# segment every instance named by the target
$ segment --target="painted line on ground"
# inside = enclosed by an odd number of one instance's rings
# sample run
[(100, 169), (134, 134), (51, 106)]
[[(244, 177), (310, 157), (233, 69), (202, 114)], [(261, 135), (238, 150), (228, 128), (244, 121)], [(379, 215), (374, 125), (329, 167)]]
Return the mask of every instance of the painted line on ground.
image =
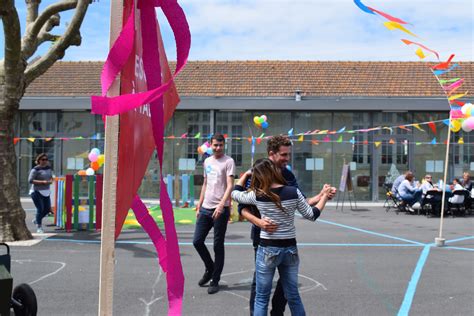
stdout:
[(461, 241), (472, 239), (474, 239), (474, 236), (466, 236), (468, 237), (463, 237), (455, 239), (450, 240), (446, 240), (445, 243), (451, 243)]
[(419, 280), (424, 266), (427, 260), (431, 247), (430, 245), (426, 245), (423, 249), (421, 253), (414, 271), (408, 285), (402, 304), (398, 313), (398, 316), (404, 316), (408, 315), (410, 310)]
[(425, 244), (419, 242), (406, 239), (398, 237), (380, 233), (375, 232), (362, 229), (355, 227), (337, 223), (325, 220), (318, 220), (318, 222), (320, 222), (328, 224), (345, 228), (365, 233), (377, 236), (382, 237), (403, 241), (421, 246), (425, 246)]
[(474, 249), (470, 248), (457, 247), (447, 246), (449, 247), (445, 247), (443, 248), (449, 249), (460, 250), (465, 251), (469, 251), (474, 252)]
[[(420, 247), (425, 245), (409, 244), (365, 244), (361, 243), (353, 244), (321, 243), (303, 243), (298, 243), (298, 246), (303, 247), (314, 247), (316, 246), (329, 247), (333, 246), (338, 247)], [(72, 239), (52, 238), (48, 238), (47, 241), (71, 242), (74, 243), (91, 243), (100, 244), (100, 240), (84, 240)], [(140, 240), (132, 241), (120, 241), (120, 240), (115, 242), (118, 244), (131, 244), (152, 245), (151, 241)], [(254, 245), (250, 242), (225, 242), (225, 246), (251, 246)], [(184, 246), (191, 246), (194, 244), (191, 242), (179, 242), (179, 245)], [(210, 247), (214, 244), (210, 242), (204, 243)]]

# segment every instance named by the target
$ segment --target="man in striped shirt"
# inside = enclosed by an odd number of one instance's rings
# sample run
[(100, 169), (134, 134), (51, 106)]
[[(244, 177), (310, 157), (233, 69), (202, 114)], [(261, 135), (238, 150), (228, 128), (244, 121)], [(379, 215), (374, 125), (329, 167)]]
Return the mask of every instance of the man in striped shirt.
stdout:
[[(291, 157), (291, 148), (292, 144), (290, 139), (286, 136), (278, 135), (270, 138), (267, 143), (267, 150), (268, 158), (274, 162), (277, 166), (281, 168), (282, 174), (288, 185), (296, 187), (299, 189), (297, 181), (295, 176), (287, 167)], [(260, 241), (260, 231), (263, 230), (268, 233), (274, 233), (278, 226), (269, 218), (260, 218), (260, 215), (256, 207), (249, 205), (244, 205), (240, 204), (238, 210), (240, 215), (252, 223), (251, 237), (253, 242), (253, 246), (256, 254), (257, 248)], [(283, 315), (287, 301), (285, 297), (280, 279), (279, 278), (272, 300), (272, 307), (270, 315)], [(251, 294), (249, 303), (250, 311), (250, 315), (253, 315), (254, 304), (256, 291), (256, 279), (254, 274), (251, 289)], [(321, 198), (322, 192), (326, 190), (329, 184), (325, 184), (320, 193), (307, 199), (308, 204), (315, 206)], [(333, 198), (336, 193), (336, 188), (332, 188), (329, 198)], [(247, 187), (249, 186), (249, 182), (247, 182)]]

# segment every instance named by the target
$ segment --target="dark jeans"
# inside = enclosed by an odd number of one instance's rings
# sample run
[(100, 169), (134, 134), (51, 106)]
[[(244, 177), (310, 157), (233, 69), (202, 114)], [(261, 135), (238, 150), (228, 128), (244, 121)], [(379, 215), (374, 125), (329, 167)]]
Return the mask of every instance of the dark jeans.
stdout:
[(50, 197), (46, 197), (42, 195), (37, 191), (34, 191), (31, 195), (31, 197), (37, 210), (36, 213), (36, 223), (38, 227), (42, 227), (42, 219), (50, 212), (51, 208), (51, 204)]
[[(229, 207), (224, 207), (223, 213), (215, 220), (211, 217), (215, 209), (206, 209), (201, 207), (199, 211), (194, 234), (193, 244), (204, 263), (207, 271), (212, 271), (212, 282), (219, 282), (222, 271), (223, 270), (225, 253), (224, 246), (225, 235), (230, 214)], [(215, 261), (214, 263), (205, 244), (206, 238), (211, 228), (214, 228), (214, 247)]]
[[(279, 278), (273, 295), (272, 302), (272, 308), (270, 314), (272, 316), (283, 316), (284, 314), (285, 308), (287, 301), (284, 295), (284, 291), (282, 285), (281, 278)], [(254, 271), (253, 278), (251, 286), (251, 292), (249, 304), (250, 310), (250, 316), (253, 316), (256, 292), (256, 271)], [(258, 246), (254, 244), (254, 249), (255, 261), (256, 259)]]

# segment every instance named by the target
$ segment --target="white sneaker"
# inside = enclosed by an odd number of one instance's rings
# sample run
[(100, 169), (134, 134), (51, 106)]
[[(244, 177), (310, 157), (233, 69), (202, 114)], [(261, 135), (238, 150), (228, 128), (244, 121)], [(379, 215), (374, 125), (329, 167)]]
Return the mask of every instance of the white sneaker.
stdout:
[(36, 229), (38, 230), (36, 232), (40, 234), (43, 234), (44, 232), (44, 230), (40, 227)]
[(407, 207), (406, 207), (408, 212), (413, 213), (415, 213), (415, 211), (412, 207), (412, 206), (407, 205)]
[(420, 209), (421, 208), (421, 204), (418, 202), (417, 202), (413, 204), (412, 207), (414, 209)]

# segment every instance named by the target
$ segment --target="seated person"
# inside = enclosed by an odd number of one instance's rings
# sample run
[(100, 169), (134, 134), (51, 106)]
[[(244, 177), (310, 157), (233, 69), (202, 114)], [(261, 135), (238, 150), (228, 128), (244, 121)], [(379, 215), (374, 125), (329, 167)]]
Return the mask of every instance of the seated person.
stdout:
[(396, 197), (399, 198), (399, 190), (398, 190), (400, 185), (405, 179), (406, 174), (410, 173), (410, 171), (407, 171), (407, 172), (397, 177), (393, 183), (391, 190), (392, 194)]
[[(460, 204), (464, 203), (464, 195), (457, 195), (453, 194), (448, 200), (450, 203), (455, 204)], [(461, 185), (459, 180), (455, 178), (451, 186), (451, 190), (454, 194), (455, 191), (463, 191), (464, 189)]]
[(470, 178), (470, 174), (468, 172), (464, 172), (463, 175), (463, 179), (461, 180), (461, 184), (467, 191), (471, 192), (473, 187), (473, 184)]
[(438, 187), (437, 184), (433, 184), (432, 180), (432, 176), (430, 174), (426, 174), (422, 184), (421, 187), (423, 194), (422, 196), (425, 203), (437, 202), (441, 201), (441, 196), (439, 195), (427, 195), (428, 190), (429, 191), (437, 191), (441, 192)]
[(414, 174), (408, 171), (404, 179), (398, 188), (398, 192), (401, 199), (407, 204), (407, 210), (414, 213), (414, 209), (412, 207), (416, 202), (421, 203), (422, 191), (421, 187), (415, 187), (413, 184)]

